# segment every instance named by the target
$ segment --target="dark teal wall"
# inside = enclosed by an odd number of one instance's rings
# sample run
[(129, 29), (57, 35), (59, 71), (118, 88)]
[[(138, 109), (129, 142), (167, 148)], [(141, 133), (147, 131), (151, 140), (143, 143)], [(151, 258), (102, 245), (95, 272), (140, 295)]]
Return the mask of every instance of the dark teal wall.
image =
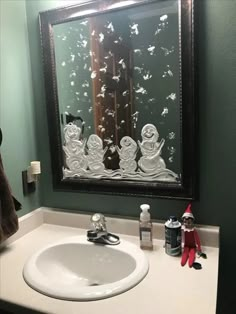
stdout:
[(200, 124), (199, 128), (200, 140), (200, 201), (195, 204), (200, 209), (199, 216), (199, 221), (208, 224), (218, 224), (221, 228), (220, 263), (218, 301), (218, 313), (226, 314), (230, 314), (235, 312), (236, 303), (234, 286), (236, 278), (236, 273), (234, 269), (236, 262), (235, 242), (236, 236), (235, 220), (236, 218), (236, 199), (235, 186), (236, 164), (235, 158), (236, 148), (236, 38), (236, 22), (235, 18), (236, 6), (236, 1), (232, 0), (218, 1), (214, 0), (199, 1), (199, 21), (198, 42), (199, 58), (198, 62), (199, 78), (199, 93)]
[[(197, 223), (221, 226), (221, 242), (218, 303), (218, 313), (229, 314), (234, 312), (233, 305), (235, 306), (235, 289), (229, 287), (234, 287), (236, 258), (235, 245), (233, 241), (236, 237), (235, 221), (236, 217), (236, 194), (234, 190), (235, 185), (236, 167), (235, 155), (236, 151), (236, 59), (236, 0), (197, 0), (199, 25), (196, 31), (198, 42), (198, 58), (197, 62), (199, 87), (197, 93), (199, 112), (199, 149), (198, 153), (200, 165), (200, 199), (193, 203), (193, 210)], [(166, 219), (170, 214), (181, 215), (187, 203), (183, 201), (172, 201), (168, 200), (87, 194), (54, 192), (52, 186), (47, 121), (39, 36), (38, 21), (38, 11), (54, 7), (57, 1), (29, 1), (26, 4), (28, 20), (29, 36), (36, 115), (37, 115), (36, 127), (43, 172), (41, 181), (42, 195), (42, 205), (88, 211), (100, 211), (111, 214), (138, 217), (140, 203), (147, 202), (151, 204), (152, 216), (157, 219)], [(182, 279), (188, 281), (187, 275)]]
[(22, 187), (21, 171), (26, 170), (32, 160), (37, 160), (37, 147), (35, 131), (34, 98), (33, 100), (31, 69), (30, 60), (25, 1), (8, 1), (0, 0), (0, 7), (0, 71), (1, 75), (0, 90), (0, 124), (3, 134), (3, 141), (1, 150), (5, 171), (12, 189), (13, 194), (22, 204), (22, 210), (17, 213), (23, 215), (39, 206), (39, 201), (38, 188), (36, 193), (24, 197)]

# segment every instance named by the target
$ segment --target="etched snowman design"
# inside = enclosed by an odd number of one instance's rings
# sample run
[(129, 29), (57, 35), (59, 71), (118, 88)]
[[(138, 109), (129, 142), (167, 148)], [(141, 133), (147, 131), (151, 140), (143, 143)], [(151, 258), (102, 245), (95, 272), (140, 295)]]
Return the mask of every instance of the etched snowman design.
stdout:
[(165, 162), (161, 156), (161, 152), (163, 145), (164, 147), (165, 140), (163, 139), (162, 138), (160, 142), (158, 142), (159, 136), (159, 134), (156, 128), (153, 124), (146, 124), (142, 129), (141, 133), (142, 141), (142, 142), (138, 141), (139, 146), (142, 154), (142, 156), (138, 162), (138, 164), (140, 168), (143, 172), (151, 174), (155, 174), (159, 172), (161, 170), (166, 168)]
[(125, 136), (121, 139), (120, 143), (121, 147), (120, 149), (117, 145), (116, 148), (117, 149), (119, 156), (120, 160), (119, 164), (121, 169), (126, 173), (134, 173), (137, 167), (137, 163), (135, 160), (137, 152), (137, 145), (135, 141), (130, 137), (129, 136)]
[(70, 123), (65, 126), (64, 130), (65, 140), (65, 144), (63, 147), (66, 157), (66, 164), (69, 169), (73, 174), (77, 174), (83, 172), (85, 172), (87, 168), (87, 161), (85, 153), (85, 148), (86, 140), (81, 140), (81, 128), (77, 127), (74, 123)]
[(105, 167), (103, 163), (104, 159), (104, 156), (107, 150), (107, 146), (104, 150), (103, 148), (103, 144), (102, 140), (98, 135), (94, 134), (93, 134), (89, 136), (87, 143), (87, 158), (88, 166), (91, 171), (96, 173), (100, 173), (104, 171)]

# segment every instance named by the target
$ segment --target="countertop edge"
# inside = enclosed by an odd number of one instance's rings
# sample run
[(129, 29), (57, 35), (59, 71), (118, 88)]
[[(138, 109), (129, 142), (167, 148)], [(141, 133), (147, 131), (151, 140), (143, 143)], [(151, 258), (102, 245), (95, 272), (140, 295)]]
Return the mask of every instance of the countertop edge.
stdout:
[[(85, 229), (90, 229), (90, 217), (91, 213), (72, 212), (71, 210), (46, 207), (41, 207), (19, 218), (19, 230), (12, 236), (0, 245), (0, 247), (5, 246), (15, 241), (45, 223), (50, 224)], [(106, 219), (107, 227), (110, 232), (124, 234), (134, 236), (138, 236), (138, 219), (114, 217), (110, 217), (106, 215)], [(196, 225), (201, 241), (202, 246), (206, 246), (219, 248), (219, 238), (220, 230), (219, 226)], [(153, 221), (153, 239), (164, 240), (165, 231), (164, 228), (164, 221)]]

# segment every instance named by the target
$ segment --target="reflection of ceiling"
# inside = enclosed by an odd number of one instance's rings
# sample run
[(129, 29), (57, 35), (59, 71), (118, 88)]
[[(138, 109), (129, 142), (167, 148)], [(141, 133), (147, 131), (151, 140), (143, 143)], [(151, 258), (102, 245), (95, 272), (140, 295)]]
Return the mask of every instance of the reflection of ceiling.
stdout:
[(109, 9), (120, 8), (124, 7), (122, 6), (127, 6), (133, 4), (135, 4), (135, 1), (131, 0), (124, 0), (126, 1), (122, 1), (118, 3), (116, 3), (109, 5)]
[(66, 6), (72, 5), (79, 4), (87, 2), (87, 0), (57, 0), (56, 2), (58, 6), (62, 6), (63, 4), (63, 6), (68, 5)]
[[(131, 20), (138, 20), (150, 17), (157, 16), (165, 14), (176, 14), (177, 12), (178, 4), (178, 0), (167, 0), (169, 1), (157, 2), (159, 3), (152, 4), (151, 9), (149, 4), (149, 6), (145, 6), (142, 7), (142, 12), (131, 14), (129, 16)], [(155, 4), (155, 8), (154, 10), (154, 6)], [(145, 8), (145, 7), (146, 7), (146, 11)]]

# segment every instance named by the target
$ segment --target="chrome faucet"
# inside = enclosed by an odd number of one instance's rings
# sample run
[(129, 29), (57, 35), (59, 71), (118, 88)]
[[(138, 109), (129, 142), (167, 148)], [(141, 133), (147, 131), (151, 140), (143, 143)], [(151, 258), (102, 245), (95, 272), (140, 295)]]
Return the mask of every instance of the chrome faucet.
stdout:
[(91, 216), (90, 220), (92, 227), (92, 229), (87, 231), (87, 237), (88, 241), (96, 243), (112, 245), (116, 245), (120, 243), (119, 237), (116, 235), (107, 232), (105, 216), (104, 215), (99, 213), (96, 213)]
[(106, 222), (105, 217), (104, 215), (99, 213), (96, 213), (92, 215), (90, 219), (92, 225), (94, 230), (97, 230), (99, 232), (107, 232), (106, 226)]

